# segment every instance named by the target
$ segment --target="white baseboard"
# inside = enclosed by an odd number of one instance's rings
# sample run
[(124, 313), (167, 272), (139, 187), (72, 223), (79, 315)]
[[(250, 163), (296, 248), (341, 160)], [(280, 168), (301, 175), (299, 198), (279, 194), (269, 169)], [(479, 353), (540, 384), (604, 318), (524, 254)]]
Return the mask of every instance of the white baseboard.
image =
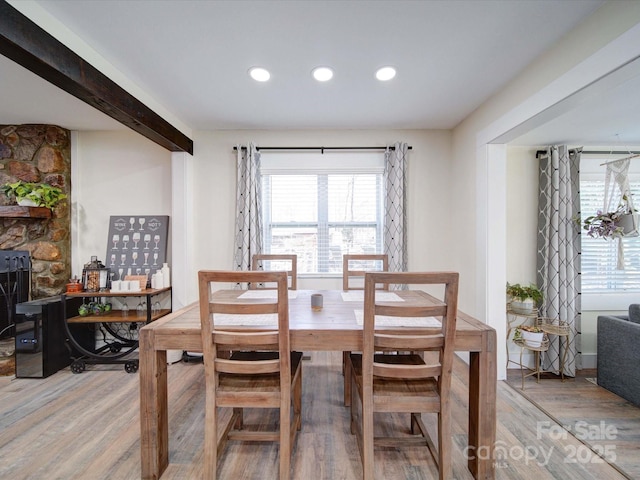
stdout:
[[(508, 369), (519, 368), (519, 364), (521, 360), (520, 357), (520, 351), (516, 352), (509, 352), (509, 360)], [(528, 350), (527, 352), (523, 352), (522, 357), (522, 365), (528, 368), (532, 368), (534, 364), (534, 354)]]
[(596, 353), (592, 353), (586, 354), (584, 353), (581, 355), (582, 359), (582, 368), (587, 369), (593, 369), (597, 368), (597, 355)]

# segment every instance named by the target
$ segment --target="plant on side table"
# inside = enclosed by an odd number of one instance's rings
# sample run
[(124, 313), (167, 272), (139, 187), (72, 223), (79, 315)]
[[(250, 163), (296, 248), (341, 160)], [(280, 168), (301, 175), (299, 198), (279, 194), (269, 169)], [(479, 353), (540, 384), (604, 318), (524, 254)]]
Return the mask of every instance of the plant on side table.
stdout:
[(518, 283), (516, 284), (507, 284), (506, 293), (510, 298), (509, 303), (513, 312), (523, 314), (532, 314), (543, 299), (542, 291), (536, 286), (532, 284), (528, 286), (523, 286)]
[(8, 197), (15, 197), (17, 204), (23, 206), (40, 206), (52, 209), (56, 207), (60, 201), (64, 200), (67, 196), (60, 188), (44, 183), (40, 183), (19, 181), (14, 183), (9, 183), (2, 186), (2, 189)]
[(544, 336), (544, 331), (540, 327), (533, 325), (534, 326), (526, 325), (523, 325), (516, 327), (513, 338), (515, 342), (516, 341), (520, 340), (524, 341), (525, 345), (535, 348), (539, 348), (542, 344)]

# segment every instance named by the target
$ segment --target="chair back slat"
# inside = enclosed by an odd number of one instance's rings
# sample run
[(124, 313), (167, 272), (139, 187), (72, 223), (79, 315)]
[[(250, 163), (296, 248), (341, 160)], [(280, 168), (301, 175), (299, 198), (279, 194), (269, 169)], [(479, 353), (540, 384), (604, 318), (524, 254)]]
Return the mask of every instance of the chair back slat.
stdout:
[[(359, 279), (363, 280), (366, 273), (373, 271), (388, 271), (388, 254), (345, 254), (343, 257), (343, 291), (354, 290), (363, 290), (365, 286), (358, 286), (353, 284), (351, 280)], [(388, 284), (379, 284), (376, 288), (380, 290), (389, 290)], [(352, 269), (351, 261), (355, 264)], [(368, 268), (363, 268), (363, 265), (368, 266)]]
[(429, 317), (427, 316), (439, 317), (445, 315), (447, 310), (447, 305), (432, 305), (410, 306), (405, 306), (400, 303), (402, 302), (395, 302), (391, 304), (381, 304), (377, 303), (375, 306), (375, 315), (392, 316), (415, 317)]
[(397, 335), (377, 333), (374, 334), (374, 349), (379, 350), (386, 350), (395, 349), (403, 351), (416, 351), (421, 350), (423, 351), (441, 349), (444, 345), (444, 337), (439, 328), (437, 332), (431, 335)]
[(279, 359), (272, 360), (240, 361), (217, 358), (215, 361), (215, 368), (218, 373), (225, 373), (249, 375), (277, 373), (280, 369)]
[(234, 346), (238, 349), (243, 346), (251, 347), (254, 349), (259, 346), (263, 349), (267, 349), (268, 346), (273, 350), (278, 348), (279, 333), (277, 331), (255, 332), (242, 332), (218, 330), (214, 330), (212, 333), (214, 343), (219, 345)]
[[(297, 254), (253, 254), (251, 270), (276, 271), (280, 271), (283, 269), (274, 269), (271, 262), (289, 262), (290, 266), (285, 270), (288, 276), (290, 282), (289, 287), (290, 290), (297, 290)], [(271, 284), (265, 285), (265, 282), (260, 282), (263, 284), (250, 284), (249, 289), (263, 288), (273, 288)], [(269, 264), (269, 268), (264, 269), (267, 262)]]
[(248, 315), (271, 314), (277, 314), (278, 310), (278, 305), (272, 301), (268, 303), (243, 303), (239, 302), (235, 303), (211, 303), (209, 311), (214, 314), (227, 314)]
[(432, 365), (419, 365), (397, 364), (381, 363), (373, 362), (373, 375), (375, 376), (388, 378), (405, 379), (410, 380), (437, 377), (441, 374), (442, 368), (440, 364)]

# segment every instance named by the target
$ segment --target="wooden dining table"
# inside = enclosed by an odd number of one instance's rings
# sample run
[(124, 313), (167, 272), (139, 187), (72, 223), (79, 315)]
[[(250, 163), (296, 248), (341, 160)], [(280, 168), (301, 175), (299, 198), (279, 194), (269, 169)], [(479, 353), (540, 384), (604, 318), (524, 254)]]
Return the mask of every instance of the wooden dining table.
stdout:
[[(167, 382), (167, 350), (202, 351), (198, 303), (194, 303), (143, 327), (139, 333), (141, 452), (141, 475), (143, 479), (159, 479), (169, 464), (168, 402), (169, 388)], [(497, 380), (496, 357), (496, 333), (493, 328), (458, 310), (456, 326), (455, 351), (469, 352), (468, 445), (464, 452), (468, 461), (468, 468), (476, 479), (493, 479), (495, 473), (492, 455), (496, 431), (496, 396)], [(299, 351), (361, 351), (363, 342), (362, 335), (362, 326), (358, 324), (354, 311), (363, 308), (362, 301), (348, 301), (340, 290), (315, 291), (297, 290), (289, 299), (291, 349)], [(319, 311), (311, 311), (310, 298), (313, 293), (323, 294), (323, 308)], [(415, 293), (409, 290), (395, 292), (405, 301), (415, 300)]]

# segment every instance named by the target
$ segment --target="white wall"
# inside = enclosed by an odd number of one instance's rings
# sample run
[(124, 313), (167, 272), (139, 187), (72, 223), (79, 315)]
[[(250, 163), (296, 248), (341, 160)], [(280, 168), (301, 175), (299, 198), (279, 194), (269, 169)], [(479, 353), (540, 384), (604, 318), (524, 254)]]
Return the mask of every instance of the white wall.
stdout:
[(172, 202), (171, 179), (171, 153), (133, 131), (74, 132), (72, 139), (72, 274), (81, 277), (83, 265), (88, 262), (93, 254), (106, 265), (106, 255), (109, 217), (113, 215), (170, 215)]
[[(408, 157), (407, 221), (409, 269), (444, 270), (453, 269), (448, 253), (452, 239), (450, 231), (451, 215), (445, 199), (451, 182), (449, 170), (451, 140), (449, 131), (411, 131), (241, 131), (197, 132), (194, 138), (194, 155), (172, 154), (133, 132), (75, 132), (72, 144), (72, 271), (79, 277), (84, 263), (94, 254), (105, 262), (109, 215), (173, 215), (170, 221), (170, 232), (176, 243), (170, 252), (172, 271), (172, 302), (174, 310), (197, 300), (196, 272), (200, 269), (232, 269), (236, 174), (234, 145), (253, 141), (262, 146), (379, 146), (401, 141), (409, 143), (413, 148)], [(341, 280), (301, 279), (298, 288), (341, 288)], [(170, 353), (169, 363), (179, 360), (181, 351)]]
[[(448, 252), (454, 239), (451, 234), (451, 211), (446, 200), (450, 183), (450, 132), (442, 130), (347, 131), (239, 131), (197, 132), (194, 139), (194, 155), (185, 157), (191, 183), (185, 194), (191, 198), (186, 209), (178, 209), (181, 215), (189, 216), (193, 231), (188, 234), (191, 250), (186, 261), (192, 271), (183, 272), (186, 280), (173, 288), (187, 290), (174, 292), (182, 305), (197, 300), (196, 273), (198, 269), (232, 269), (235, 212), (236, 156), (233, 146), (254, 141), (259, 145), (312, 146), (378, 146), (404, 141), (414, 148), (409, 152), (407, 206), (408, 256), (410, 269), (449, 270), (454, 268), (453, 257)], [(84, 264), (95, 254), (104, 262), (107, 243), (108, 223), (110, 215), (172, 215), (171, 153), (132, 132), (82, 132), (74, 134), (72, 168), (73, 196), (72, 201), (73, 273), (80, 276)], [(327, 280), (314, 278), (300, 280), (300, 288), (340, 288), (341, 280), (336, 278)], [(173, 260), (187, 258), (186, 252), (173, 250)], [(174, 203), (184, 202), (184, 198), (175, 198)], [(177, 223), (179, 219), (171, 219), (170, 225)]]
[[(506, 278), (509, 283), (519, 283), (525, 285), (536, 283), (536, 270), (538, 203), (538, 162), (535, 155), (537, 149), (532, 147), (508, 147), (507, 152), (506, 213), (506, 241), (507, 247)], [(507, 342), (506, 347), (510, 353), (510, 360), (519, 361), (520, 349), (511, 342)], [(532, 355), (528, 351), (523, 363), (533, 365)], [(515, 368), (515, 364), (510, 364), (508, 368)], [(522, 319), (511, 319), (519, 323)]]
[(507, 152), (507, 196), (506, 209), (507, 231), (506, 235), (507, 249), (507, 281), (512, 284), (517, 283), (525, 285), (536, 282), (537, 217), (538, 207), (538, 162), (535, 156), (537, 148), (527, 147), (508, 147)]
[[(452, 257), (447, 254), (452, 239), (450, 227), (451, 219), (449, 204), (442, 199), (447, 198), (450, 181), (450, 131), (396, 130), (368, 131), (353, 130), (290, 131), (242, 131), (196, 132), (194, 138), (193, 175), (193, 195), (197, 201), (194, 207), (194, 264), (193, 279), (198, 268), (231, 269), (233, 256), (236, 161), (235, 145), (246, 145), (251, 140), (259, 146), (375, 146), (391, 144), (397, 141), (406, 142), (414, 148), (409, 152), (408, 171), (407, 216), (409, 269), (453, 269)], [(337, 278), (326, 280), (314, 278), (299, 280), (300, 288), (340, 288), (341, 281)], [(195, 282), (191, 282), (189, 298), (196, 299)]]

